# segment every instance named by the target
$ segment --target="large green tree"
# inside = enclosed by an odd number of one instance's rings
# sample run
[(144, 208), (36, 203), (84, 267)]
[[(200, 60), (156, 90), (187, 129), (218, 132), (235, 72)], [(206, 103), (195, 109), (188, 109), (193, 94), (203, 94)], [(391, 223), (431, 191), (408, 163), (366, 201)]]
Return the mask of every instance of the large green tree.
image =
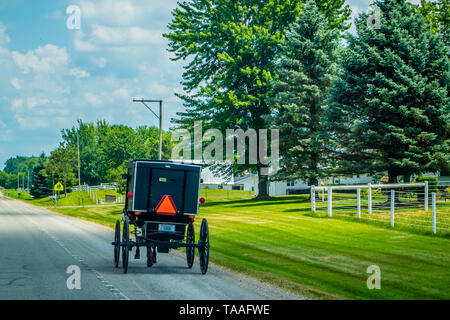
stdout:
[(389, 176), (389, 182), (397, 182), (397, 177), (402, 175), (406, 177), (416, 173), (438, 170), (449, 158), (449, 63), (445, 46), (438, 35), (432, 32), (425, 19), (403, 0), (388, 0), (375, 2), (382, 12), (380, 28), (368, 27), (366, 22), (368, 18), (367, 14), (360, 14), (356, 20), (357, 36), (348, 36), (348, 47), (342, 62), (343, 71), (333, 90), (332, 101), (329, 111), (330, 136), (336, 143), (333, 147), (339, 164), (340, 172), (353, 174), (364, 173), (387, 172)]
[(309, 1), (305, 6), (300, 17), (293, 24), (287, 33), (282, 49), (277, 69), (279, 77), (274, 82), (275, 98), (271, 101), (276, 107), (273, 119), (274, 125), (280, 129), (280, 164), (281, 168), (275, 179), (300, 179), (308, 181), (309, 185), (317, 185), (318, 180), (326, 176), (327, 158), (326, 142), (328, 133), (323, 120), (328, 97), (328, 91), (336, 75), (337, 63), (337, 52), (339, 41), (338, 30), (330, 28), (326, 17), (319, 10), (314, 1)]
[[(95, 123), (85, 123), (79, 119), (77, 125), (69, 129), (62, 130), (63, 143), (75, 150), (78, 148), (77, 143), (79, 143), (80, 159), (81, 182), (90, 185), (97, 185), (103, 182), (123, 182), (118, 180), (126, 171), (126, 162), (130, 160), (138, 158), (143, 159), (158, 159), (159, 147), (159, 129), (155, 127), (140, 126), (134, 130), (128, 126), (120, 125), (111, 125), (102, 120)], [(163, 132), (162, 159), (170, 159), (171, 145), (170, 132)], [(51, 162), (47, 167), (50, 171), (54, 167)]]
[(100, 134), (106, 131), (98, 129), (108, 125), (103, 121), (99, 121), (96, 123), (85, 123), (81, 120), (78, 120), (77, 126), (75, 126), (70, 129), (66, 129), (62, 130), (62, 134), (63, 142), (76, 148), (77, 148), (77, 140), (78, 138), (80, 153), (80, 171), (81, 183), (86, 183), (89, 185), (97, 185), (104, 181), (103, 180), (106, 174), (107, 169), (103, 158), (100, 152), (98, 152), (99, 148), (99, 142), (101, 139)]
[[(137, 147), (136, 156), (143, 159), (152, 159), (156, 160), (159, 156), (159, 128), (152, 126), (140, 126), (135, 129), (140, 144), (135, 147)], [(171, 138), (171, 131), (163, 131), (162, 136), (162, 159), (167, 160), (171, 158), (172, 143)]]
[[(271, 113), (271, 107), (267, 102), (275, 72), (275, 61), (286, 30), (300, 13), (303, 3), (299, 0), (271, 0), (267, 1), (253, 0), (194, 0), (189, 2), (183, 1), (173, 12), (173, 18), (168, 27), (171, 31), (165, 35), (169, 40), (169, 51), (175, 54), (174, 60), (188, 60), (183, 77), (182, 85), (187, 94), (177, 95), (184, 100), (186, 111), (177, 114), (181, 117), (174, 122), (184, 128), (192, 130), (195, 121), (199, 120), (203, 121), (203, 129), (215, 128), (225, 134), (227, 129), (257, 130), (266, 129), (268, 125), (265, 116)], [(348, 7), (344, 5), (344, 0), (330, 1), (317, 0), (318, 6), (330, 16), (329, 24), (336, 28), (345, 29), (347, 19), (350, 13)], [(233, 166), (236, 173), (248, 170), (259, 173), (263, 165), (260, 161), (254, 165), (247, 163)], [(261, 196), (267, 195), (267, 177), (260, 175), (258, 189)], [(259, 140), (256, 144), (259, 154)]]
[(450, 0), (435, 0), (431, 1), (421, 0), (418, 8), (419, 12), (423, 15), (431, 26), (433, 31), (440, 35), (447, 46), (447, 48), (450, 48)]
[[(76, 184), (77, 180), (76, 176), (77, 162), (77, 152), (74, 146), (61, 143), (59, 147), (50, 153), (47, 163), (47, 170), (51, 170), (53, 179), (52, 184), (54, 185), (57, 180), (62, 180), (62, 184), (64, 185), (64, 192), (67, 196), (67, 188), (72, 186)], [(48, 167), (49, 165), (52, 167)]]
[(0, 171), (0, 186), (5, 188), (8, 189), (12, 189), (17, 187), (17, 175), (13, 174), (9, 174), (3, 171)]
[(38, 163), (38, 157), (33, 156), (27, 157), (29, 156), (15, 156), (17, 157), (12, 157), (8, 159), (5, 163), (4, 172), (8, 173), (9, 174), (16, 174), (20, 172), (23, 173), (31, 172), (32, 171), (34, 166)]

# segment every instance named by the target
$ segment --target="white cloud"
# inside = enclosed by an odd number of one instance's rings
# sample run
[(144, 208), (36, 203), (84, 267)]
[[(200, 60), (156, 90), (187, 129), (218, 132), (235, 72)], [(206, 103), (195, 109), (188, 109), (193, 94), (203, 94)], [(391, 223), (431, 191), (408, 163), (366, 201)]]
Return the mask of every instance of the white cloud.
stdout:
[(162, 30), (165, 29), (170, 17), (171, 10), (176, 7), (176, 0), (155, 1), (141, 0), (103, 0), (97, 1), (83, 0), (79, 0), (78, 5), (80, 6), (82, 23), (82, 31), (80, 30), (75, 33), (74, 44), (76, 50), (82, 52), (92, 52), (105, 49), (117, 52), (133, 51), (132, 47), (141, 46), (148, 46), (148, 44), (160, 45), (165, 41), (162, 36)]
[(94, 94), (90, 93), (86, 93), (85, 95), (84, 93), (84, 98), (88, 104), (92, 105), (90, 106), (98, 107), (102, 105), (103, 105), (102, 101), (100, 97)]
[(12, 131), (1, 119), (0, 122), (0, 141), (5, 142), (10, 140), (12, 135)]
[(47, 117), (24, 117), (21, 115), (15, 115), (16, 120), (23, 129), (41, 129), (49, 127), (51, 123)]
[(11, 85), (16, 89), (21, 89), (21, 85), (19, 79), (15, 77), (13, 78), (11, 78), (10, 81)]
[(88, 77), (90, 76), (89, 72), (86, 71), (79, 68), (73, 68), (68, 71), (68, 74), (72, 76), (73, 76), (78, 79)]
[(94, 44), (84, 39), (84, 34), (81, 30), (77, 30), (76, 32), (75, 30), (74, 42), (74, 46), (77, 51), (84, 52), (92, 52), (98, 50), (97, 46)]
[(118, 98), (123, 99), (129, 99), (130, 96), (127, 89), (123, 88), (120, 88), (114, 91), (114, 95)]
[(22, 99), (13, 99), (12, 104), (12, 109), (15, 110), (21, 109), (21, 108), (24, 104), (24, 100)]
[(92, 32), (90, 41), (92, 42), (113, 45), (125, 44), (128, 45), (136, 45), (159, 44), (163, 43), (164, 40), (162, 36), (162, 32), (153, 30), (146, 29), (139, 27), (110, 27), (104, 26), (96, 25), (92, 27)]
[(9, 36), (6, 33), (6, 28), (2, 25), (4, 24), (0, 23), (0, 48), (6, 48), (9, 46), (10, 40)]
[(98, 57), (100, 58), (95, 58), (93, 61), (96, 66), (100, 68), (104, 68), (107, 62), (107, 59), (104, 57)]
[(29, 109), (31, 109), (37, 106), (44, 106), (50, 103), (49, 99), (44, 98), (30, 97), (31, 98), (27, 98), (27, 105)]
[(151, 5), (146, 1), (136, 1), (124, 0), (120, 1), (112, 0), (90, 1), (80, 0), (80, 6), (82, 19), (86, 19), (98, 21), (102, 23), (120, 25), (124, 25), (135, 24), (145, 17), (145, 15), (151, 12), (153, 5)]
[(68, 56), (66, 48), (61, 48), (54, 45), (48, 44), (43, 47), (39, 46), (37, 49), (28, 51), (27, 53), (23, 54), (19, 52), (15, 51), (12, 52), (12, 56), (15, 63), (20, 68), (22, 72), (26, 74), (30, 71), (39, 72), (44, 72), (49, 73), (58, 71), (61, 67), (65, 67), (68, 63)]
[[(0, 21), (0, 59), (3, 59), (6, 57), (7, 59), (9, 56), (9, 47), (10, 39), (8, 35), (6, 34), (6, 30), (2, 23)], [(0, 64), (2, 61), (0, 60)]]
[(156, 82), (155, 82), (151, 84), (149, 91), (150, 93), (151, 91), (152, 95), (162, 96), (166, 96), (172, 92), (172, 89), (166, 86)]

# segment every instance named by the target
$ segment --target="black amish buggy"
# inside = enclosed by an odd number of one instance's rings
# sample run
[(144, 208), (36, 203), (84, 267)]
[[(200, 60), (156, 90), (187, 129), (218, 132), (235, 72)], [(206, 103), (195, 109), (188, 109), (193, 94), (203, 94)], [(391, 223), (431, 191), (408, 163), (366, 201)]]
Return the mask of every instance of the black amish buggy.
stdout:
[[(201, 224), (199, 242), (195, 243), (194, 219), (198, 214), (199, 204), (204, 202), (203, 198), (199, 199), (201, 165), (168, 161), (134, 160), (127, 164), (127, 196), (122, 218), (123, 222), (122, 240), (120, 236), (120, 220), (116, 222), (114, 241), (114, 263), (117, 268), (121, 254), (124, 274), (128, 268), (129, 254), (133, 247), (136, 247), (135, 259), (140, 259), (140, 247), (147, 247), (147, 266), (151, 267), (156, 261), (156, 252), (167, 253), (172, 249), (176, 249), (182, 247), (186, 247), (186, 257), (188, 269), (193, 267), (195, 252), (196, 247), (199, 253), (200, 268), (203, 275), (207, 272), (209, 257), (209, 232), (207, 220), (203, 219)], [(135, 240), (130, 239), (130, 224), (134, 225), (134, 232)]]

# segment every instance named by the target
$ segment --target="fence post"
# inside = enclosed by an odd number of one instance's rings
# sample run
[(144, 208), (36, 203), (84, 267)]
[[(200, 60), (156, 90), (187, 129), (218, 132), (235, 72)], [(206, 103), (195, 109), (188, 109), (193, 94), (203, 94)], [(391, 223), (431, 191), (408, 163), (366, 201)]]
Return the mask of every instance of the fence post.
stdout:
[(435, 235), (436, 233), (436, 194), (434, 191), (432, 194), (432, 230)]
[(372, 214), (372, 190), (371, 183), (368, 183), (368, 213), (371, 214)]
[(330, 187), (328, 187), (328, 216), (332, 217), (332, 188)]
[(424, 196), (424, 203), (425, 211), (428, 211), (428, 194), (429, 190), (428, 185), (428, 181), (425, 181)]
[(357, 212), (358, 218), (361, 218), (361, 192), (360, 188), (357, 188)]
[(311, 185), (311, 209), (313, 213), (316, 213), (315, 196), (315, 194), (314, 185)]
[(391, 191), (390, 211), (391, 209), (390, 215), (391, 213), (390, 219), (390, 223), (391, 227), (394, 227), (394, 222), (395, 216), (394, 218), (395, 202), (395, 191), (393, 188)]

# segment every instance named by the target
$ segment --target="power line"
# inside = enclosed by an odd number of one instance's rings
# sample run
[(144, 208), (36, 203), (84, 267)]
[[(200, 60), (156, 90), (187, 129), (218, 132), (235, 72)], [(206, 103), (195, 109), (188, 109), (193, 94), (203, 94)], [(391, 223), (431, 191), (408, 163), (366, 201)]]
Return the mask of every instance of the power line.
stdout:
[[(159, 160), (163, 159), (162, 158), (162, 104), (163, 100), (157, 100), (133, 99), (133, 102), (140, 102), (149, 110), (159, 119)], [(159, 116), (145, 103), (159, 103)]]

